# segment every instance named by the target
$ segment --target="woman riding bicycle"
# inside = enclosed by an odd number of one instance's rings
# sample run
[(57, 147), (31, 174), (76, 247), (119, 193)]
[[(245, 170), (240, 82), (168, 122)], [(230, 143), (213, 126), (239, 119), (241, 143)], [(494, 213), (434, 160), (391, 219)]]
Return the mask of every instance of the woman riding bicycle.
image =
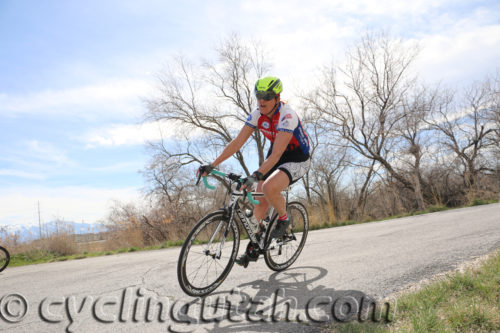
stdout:
[[(281, 81), (277, 78), (269, 76), (257, 80), (254, 91), (259, 105), (248, 117), (243, 127), (237, 135), (211, 164), (201, 166), (198, 170), (204, 177), (217, 166), (238, 151), (250, 137), (257, 127), (267, 139), (272, 143), (265, 160), (253, 174), (245, 179), (242, 189), (251, 188), (254, 183), (258, 183), (257, 192), (263, 192), (264, 198), (260, 199), (260, 204), (254, 207), (254, 216), (260, 221), (265, 218), (271, 204), (278, 213), (278, 224), (271, 237), (277, 238), (284, 235), (290, 223), (286, 210), (286, 202), (281, 192), (304, 175), (309, 168), (310, 162), (309, 149), (310, 151), (309, 139), (297, 115), (290, 106), (280, 101), (280, 94), (283, 90)], [(242, 262), (244, 258), (240, 258), (237, 262)]]

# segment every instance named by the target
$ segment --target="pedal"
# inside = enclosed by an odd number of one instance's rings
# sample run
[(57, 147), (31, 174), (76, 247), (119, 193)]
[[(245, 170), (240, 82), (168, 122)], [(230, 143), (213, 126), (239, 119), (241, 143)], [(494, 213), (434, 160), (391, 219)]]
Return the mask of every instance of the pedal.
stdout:
[(247, 268), (249, 264), (250, 258), (249, 259), (248, 255), (244, 254), (235, 260), (235, 262), (239, 265), (245, 267), (243, 268)]
[(247, 267), (250, 261), (254, 262), (258, 260), (260, 254), (258, 249), (258, 245), (257, 245), (250, 243), (247, 246), (245, 253), (235, 260), (235, 262), (239, 265), (244, 267), (245, 268)]

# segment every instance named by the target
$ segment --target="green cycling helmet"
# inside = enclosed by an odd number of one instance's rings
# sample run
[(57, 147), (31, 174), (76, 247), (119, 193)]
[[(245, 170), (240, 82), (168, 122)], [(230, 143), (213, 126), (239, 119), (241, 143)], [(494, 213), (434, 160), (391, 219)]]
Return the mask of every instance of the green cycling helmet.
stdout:
[(255, 85), (255, 89), (254, 91), (257, 99), (263, 99), (267, 101), (271, 100), (277, 97), (277, 95), (281, 93), (283, 89), (282, 88), (282, 84), (280, 80), (276, 77), (269, 76), (262, 78), (258, 79)]

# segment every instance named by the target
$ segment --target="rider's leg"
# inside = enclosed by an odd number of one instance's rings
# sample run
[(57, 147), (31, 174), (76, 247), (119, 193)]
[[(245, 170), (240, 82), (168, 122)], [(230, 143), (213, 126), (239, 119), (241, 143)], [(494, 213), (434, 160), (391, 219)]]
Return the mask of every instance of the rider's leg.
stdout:
[(268, 202), (274, 207), (277, 212), (279, 217), (276, 226), (273, 230), (271, 234), (271, 238), (279, 238), (285, 235), (290, 224), (290, 220), (287, 215), (286, 208), (286, 199), (280, 194), (284, 189), (289, 186), (290, 180), (289, 176), (285, 172), (281, 170), (276, 170), (264, 183), (263, 188), (263, 192)]
[[(270, 205), (269, 206), (269, 202), (264, 198), (266, 197), (258, 197), (260, 198), (256, 198), (259, 200), (260, 204), (255, 206), (254, 209), (254, 215), (258, 221), (259, 221), (265, 218)], [(262, 182), (259, 182), (256, 191), (258, 192), (262, 192), (262, 189), (264, 181), (260, 181)]]
[[(259, 182), (257, 188), (257, 192), (263, 192), (265, 197), (259, 197), (260, 204), (254, 207), (254, 215), (258, 221), (263, 220), (266, 216), (271, 203), (280, 216), (286, 215), (286, 202), (281, 193), (289, 184), (289, 177), (282, 171), (276, 170), (264, 181)], [(248, 248), (246, 252), (238, 258), (236, 259), (236, 263), (246, 268), (248, 265), (251, 257), (247, 254)]]
[(286, 215), (286, 203), (285, 199), (282, 195), (281, 192), (289, 186), (290, 181), (288, 175), (284, 172), (280, 170), (277, 170), (269, 176), (267, 180), (264, 181), (262, 189), (267, 202), (271, 204), (280, 216)]
[[(257, 198), (260, 203), (254, 206), (254, 217), (259, 221), (265, 218), (270, 205), (268, 201), (262, 196)], [(258, 259), (251, 257), (248, 252), (251, 246), (255, 246), (249, 243), (245, 252), (245, 253), (240, 256), (236, 259), (236, 263), (246, 268), (251, 260), (254, 261)], [(260, 181), (257, 186), (256, 192), (262, 192), (263, 185), (264, 181)]]

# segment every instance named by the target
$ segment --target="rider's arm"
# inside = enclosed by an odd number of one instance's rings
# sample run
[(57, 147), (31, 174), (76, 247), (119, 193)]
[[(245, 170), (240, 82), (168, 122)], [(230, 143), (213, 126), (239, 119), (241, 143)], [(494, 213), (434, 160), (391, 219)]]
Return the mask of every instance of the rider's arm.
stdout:
[(267, 158), (257, 171), (264, 175), (271, 170), (273, 166), (277, 163), (286, 149), (292, 138), (293, 133), (289, 132), (281, 131), (277, 133), (276, 138), (273, 144), (272, 151), (271, 155)]
[(215, 167), (230, 157), (240, 149), (252, 134), (255, 129), (245, 124), (237, 136), (230, 142), (219, 156), (215, 159), (216, 160), (212, 163)]

